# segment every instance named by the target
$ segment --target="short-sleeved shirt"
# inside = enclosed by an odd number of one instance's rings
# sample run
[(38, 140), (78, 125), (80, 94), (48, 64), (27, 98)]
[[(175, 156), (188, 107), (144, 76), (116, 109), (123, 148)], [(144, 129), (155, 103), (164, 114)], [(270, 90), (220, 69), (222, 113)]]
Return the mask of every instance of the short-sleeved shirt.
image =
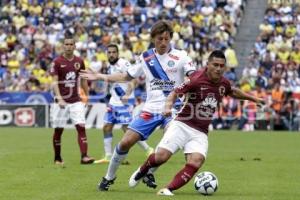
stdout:
[[(118, 89), (122, 90), (123, 93), (125, 93), (128, 87), (128, 83), (124, 83), (119, 82), (121, 83), (113, 83), (110, 90), (111, 96), (109, 103), (110, 104), (114, 106), (124, 106), (124, 105), (121, 100), (121, 97), (125, 94), (121, 95), (119, 94)], [(126, 60), (122, 58), (119, 58), (117, 62), (113, 65), (109, 65), (109, 74), (120, 73), (126, 73), (129, 68), (133, 66)], [(134, 96), (134, 92), (133, 92), (129, 95), (133, 100)]]
[(184, 123), (185, 123), (191, 127), (207, 134), (208, 132), (208, 127), (215, 112), (217, 108), (219, 103), (222, 101), (222, 97), (226, 96), (232, 92), (230, 82), (226, 78), (222, 77), (219, 83), (215, 83), (210, 80), (206, 73), (206, 68), (195, 72), (191, 75), (189, 80), (185, 82), (176, 88), (175, 89), (176, 94), (185, 94), (186, 97), (184, 105), (182, 109), (178, 114), (178, 115), (175, 119)]
[[(190, 58), (185, 51), (172, 48), (166, 53), (162, 55), (158, 54), (155, 49), (153, 49), (154, 53), (164, 72), (167, 76), (169, 80), (165, 80), (159, 79), (154, 77), (149, 68), (146, 62), (151, 63), (153, 57), (149, 58), (144, 58), (142, 54), (139, 58), (136, 65), (128, 69), (127, 73), (132, 77), (136, 78), (144, 74), (146, 78), (146, 86), (147, 98), (143, 110), (152, 113), (160, 113), (163, 111), (164, 105), (166, 98), (166, 94), (163, 92), (167, 90), (171, 91), (177, 86), (184, 82), (184, 77), (189, 73), (187, 72), (195, 71), (195, 66)], [(150, 67), (152, 67), (150, 63)]]
[(80, 81), (79, 72), (81, 70), (85, 69), (85, 66), (83, 61), (81, 58), (74, 56), (72, 60), (68, 60), (63, 56), (58, 56), (53, 62), (50, 71), (51, 75), (53, 76), (57, 75), (58, 77), (58, 87), (61, 95), (64, 100), (68, 103), (74, 103), (80, 101), (79, 90), (78, 85)]

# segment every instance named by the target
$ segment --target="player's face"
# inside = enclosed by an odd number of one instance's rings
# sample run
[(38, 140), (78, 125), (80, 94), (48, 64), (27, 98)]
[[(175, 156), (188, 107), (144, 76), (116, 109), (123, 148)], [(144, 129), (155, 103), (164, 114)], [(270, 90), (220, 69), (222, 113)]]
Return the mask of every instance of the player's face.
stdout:
[(75, 50), (75, 41), (72, 39), (65, 39), (64, 42), (64, 51), (67, 56), (73, 55), (73, 51)]
[(109, 47), (107, 50), (107, 54), (108, 60), (110, 64), (114, 64), (118, 59), (118, 52), (116, 48), (114, 47)]
[(153, 39), (154, 45), (157, 52), (162, 55), (163, 54), (169, 51), (170, 47), (170, 45), (171, 37), (169, 32), (166, 31), (161, 34), (157, 34)]
[(212, 60), (208, 62), (207, 72), (209, 77), (214, 82), (218, 82), (221, 78), (222, 77), (224, 72), (225, 72), (226, 67), (225, 66), (225, 59), (213, 57), (213, 59)]

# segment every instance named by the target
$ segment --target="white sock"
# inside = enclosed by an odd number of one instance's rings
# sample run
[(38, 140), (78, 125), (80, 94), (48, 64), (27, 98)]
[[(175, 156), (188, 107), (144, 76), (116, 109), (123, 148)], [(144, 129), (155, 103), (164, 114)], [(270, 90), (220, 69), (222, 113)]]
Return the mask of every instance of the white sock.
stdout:
[(118, 147), (118, 145), (117, 145), (112, 155), (108, 168), (107, 173), (105, 177), (107, 180), (111, 180), (115, 178), (116, 176), (116, 172), (119, 166), (122, 162), (127, 156), (128, 152), (121, 152)]
[(159, 167), (153, 167), (149, 169), (148, 173), (150, 173), (154, 174), (155, 172), (158, 168)]
[(108, 134), (104, 134), (104, 141), (103, 139), (104, 146), (105, 156), (111, 156), (112, 154), (112, 141), (113, 137), (112, 133)]
[(137, 143), (143, 150), (147, 151), (150, 147), (147, 143), (146, 141), (138, 141)]

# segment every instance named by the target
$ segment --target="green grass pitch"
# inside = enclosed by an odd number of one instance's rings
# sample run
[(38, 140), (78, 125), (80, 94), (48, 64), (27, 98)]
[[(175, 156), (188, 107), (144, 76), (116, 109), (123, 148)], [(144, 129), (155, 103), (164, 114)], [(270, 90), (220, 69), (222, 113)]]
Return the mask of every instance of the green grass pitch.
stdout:
[[(62, 142), (62, 155), (66, 164), (65, 168), (56, 167), (53, 163), (52, 136), (52, 129), (33, 128), (0, 128), (0, 200), (127, 200), (141, 200), (166, 199), (155, 195), (157, 190), (150, 189), (141, 184), (134, 189), (128, 188), (128, 179), (133, 171), (146, 159), (145, 153), (137, 146), (132, 149), (128, 157), (131, 164), (120, 167), (115, 184), (111, 188), (109, 192), (98, 192), (96, 186), (99, 180), (106, 172), (107, 165), (90, 165), (84, 166), (79, 164), (80, 159), (75, 130), (70, 129), (65, 131)], [(193, 180), (175, 193), (173, 199), (192, 200), (199, 199), (222, 200), (300, 200), (300, 134), (284, 132), (258, 132), (250, 133), (231, 131), (223, 132), (212, 132), (209, 137), (209, 151), (208, 158), (201, 171), (207, 170), (216, 174), (219, 180), (219, 189), (213, 196), (205, 197), (196, 193), (193, 187)], [(184, 158), (182, 152), (178, 152), (172, 159), (157, 171), (156, 176), (159, 189), (169, 182), (175, 174), (184, 164)], [(92, 129), (88, 131), (89, 154), (98, 159), (102, 157), (103, 151), (102, 134), (100, 130)], [(156, 131), (148, 142), (154, 147), (162, 136), (161, 131)], [(119, 131), (115, 131), (114, 138), (115, 144), (123, 134)]]

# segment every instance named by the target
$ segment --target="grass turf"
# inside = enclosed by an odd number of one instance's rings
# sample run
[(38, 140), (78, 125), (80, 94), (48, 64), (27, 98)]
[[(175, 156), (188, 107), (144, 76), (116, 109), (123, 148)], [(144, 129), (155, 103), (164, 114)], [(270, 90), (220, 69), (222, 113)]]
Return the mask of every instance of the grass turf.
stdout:
[[(56, 167), (53, 163), (52, 136), (52, 129), (33, 128), (1, 128), (0, 135), (0, 200), (7, 200), (88, 200), (106, 200), (111, 199), (124, 200), (140, 199), (144, 200), (161, 199), (165, 197), (156, 196), (156, 190), (150, 189), (141, 184), (134, 189), (128, 188), (128, 179), (133, 171), (146, 159), (145, 152), (136, 145), (129, 154), (128, 158), (130, 165), (121, 166), (117, 174), (117, 180), (108, 192), (97, 192), (97, 182), (106, 173), (107, 165), (80, 165), (79, 148), (77, 144), (77, 134), (71, 129), (64, 131), (62, 142), (62, 155), (66, 164), (65, 168)], [(212, 196), (207, 197), (197, 194), (194, 189), (192, 181), (175, 193), (174, 199), (182, 199), (243, 200), (298, 200), (300, 196), (300, 134), (284, 132), (258, 132), (248, 133), (233, 131), (211, 132), (209, 139), (209, 150), (208, 159), (200, 171), (211, 171), (216, 174), (219, 180), (219, 190)], [(178, 170), (184, 166), (184, 158), (182, 152), (178, 152), (172, 159), (157, 171), (156, 176), (159, 189), (169, 182)], [(89, 155), (99, 159), (103, 154), (103, 144), (100, 130), (92, 129), (88, 131)], [(154, 147), (162, 136), (161, 131), (157, 131), (150, 138), (149, 143)], [(123, 134), (119, 131), (115, 131), (114, 138), (115, 144)]]

